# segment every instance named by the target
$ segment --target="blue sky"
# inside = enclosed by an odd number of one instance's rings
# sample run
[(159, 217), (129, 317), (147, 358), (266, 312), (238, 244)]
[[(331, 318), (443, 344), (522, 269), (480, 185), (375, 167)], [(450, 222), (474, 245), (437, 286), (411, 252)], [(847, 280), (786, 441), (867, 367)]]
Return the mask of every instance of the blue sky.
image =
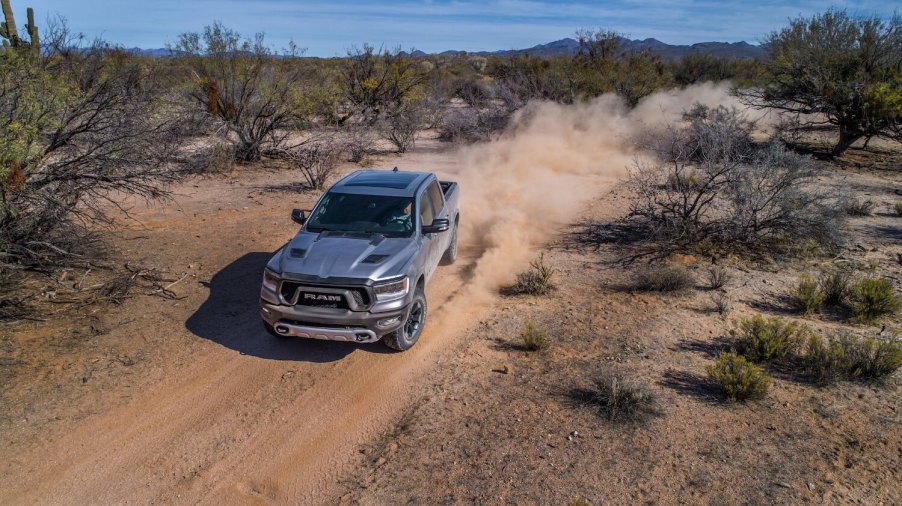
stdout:
[(477, 2), (464, 0), (442, 1), (385, 0), (380, 2), (335, 0), (328, 2), (273, 0), (161, 0), (148, 1), (65, 0), (12, 0), (17, 19), (24, 19), (26, 6), (34, 6), (38, 20), (57, 13), (67, 18), (71, 28), (92, 38), (99, 35), (108, 40), (128, 47), (157, 48), (174, 41), (181, 32), (202, 30), (203, 26), (217, 20), (245, 35), (263, 31), (269, 44), (277, 49), (283, 48), (291, 38), (311, 56), (343, 56), (349, 47), (368, 42), (375, 45), (398, 46), (432, 52), (454, 49), (472, 51), (524, 48), (571, 36), (577, 28), (604, 28), (617, 30), (637, 39), (653, 37), (671, 44), (686, 44), (712, 40), (730, 42), (745, 41), (756, 43), (767, 33), (786, 24), (788, 18), (820, 12), (832, 6), (848, 9), (851, 13), (889, 17), (900, 4), (890, 0), (864, 0), (828, 3), (813, 1), (788, 2), (768, 0), (723, 0), (577, 1), (501, 0)]

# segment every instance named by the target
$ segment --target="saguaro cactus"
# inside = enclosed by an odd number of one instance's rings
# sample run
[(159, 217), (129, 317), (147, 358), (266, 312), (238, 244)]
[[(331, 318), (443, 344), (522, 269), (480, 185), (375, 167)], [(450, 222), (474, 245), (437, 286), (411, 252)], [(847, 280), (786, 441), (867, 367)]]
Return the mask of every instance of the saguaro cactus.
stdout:
[(19, 43), (17, 30), (13, 13), (9, 0), (0, 0), (5, 21), (0, 24), (0, 36), (7, 39), (8, 43), (14, 47), (18, 47)]
[(33, 8), (29, 7), (27, 9), (27, 22), (26, 29), (29, 34), (31, 50), (36, 54), (40, 54), (40, 45), (38, 28), (34, 20), (34, 12)]

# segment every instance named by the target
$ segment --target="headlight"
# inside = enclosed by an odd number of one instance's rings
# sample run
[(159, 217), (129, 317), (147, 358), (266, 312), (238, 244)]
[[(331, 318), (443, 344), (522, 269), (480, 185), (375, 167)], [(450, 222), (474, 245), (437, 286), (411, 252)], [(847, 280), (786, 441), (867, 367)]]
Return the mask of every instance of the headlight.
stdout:
[(274, 273), (266, 269), (264, 270), (262, 286), (266, 288), (273, 292), (277, 291), (280, 280), (279, 276)]
[(409, 279), (405, 277), (404, 279), (387, 283), (374, 285), (374, 291), (377, 301), (382, 301), (398, 299), (406, 295), (409, 287)]

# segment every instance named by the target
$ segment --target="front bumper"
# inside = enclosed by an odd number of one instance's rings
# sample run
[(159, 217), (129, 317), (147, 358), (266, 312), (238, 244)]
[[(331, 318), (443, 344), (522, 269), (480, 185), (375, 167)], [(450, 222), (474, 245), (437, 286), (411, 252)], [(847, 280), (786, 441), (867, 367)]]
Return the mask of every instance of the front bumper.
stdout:
[(373, 313), (365, 311), (351, 311), (342, 309), (279, 305), (261, 299), (261, 315), (264, 321), (280, 335), (327, 340), (369, 343), (377, 341), (384, 335), (395, 331), (403, 325), (407, 315), (407, 306), (389, 312)]

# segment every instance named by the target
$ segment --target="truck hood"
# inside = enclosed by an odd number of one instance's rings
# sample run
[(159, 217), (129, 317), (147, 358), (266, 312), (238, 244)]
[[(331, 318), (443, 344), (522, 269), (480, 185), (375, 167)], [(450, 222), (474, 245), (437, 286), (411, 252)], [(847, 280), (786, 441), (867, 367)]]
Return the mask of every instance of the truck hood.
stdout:
[(379, 234), (367, 234), (332, 232), (314, 233), (302, 231), (277, 254), (279, 270), (283, 275), (314, 276), (320, 278), (353, 278), (378, 280), (405, 274), (407, 265), (416, 251), (415, 238), (396, 238), (386, 237)]

